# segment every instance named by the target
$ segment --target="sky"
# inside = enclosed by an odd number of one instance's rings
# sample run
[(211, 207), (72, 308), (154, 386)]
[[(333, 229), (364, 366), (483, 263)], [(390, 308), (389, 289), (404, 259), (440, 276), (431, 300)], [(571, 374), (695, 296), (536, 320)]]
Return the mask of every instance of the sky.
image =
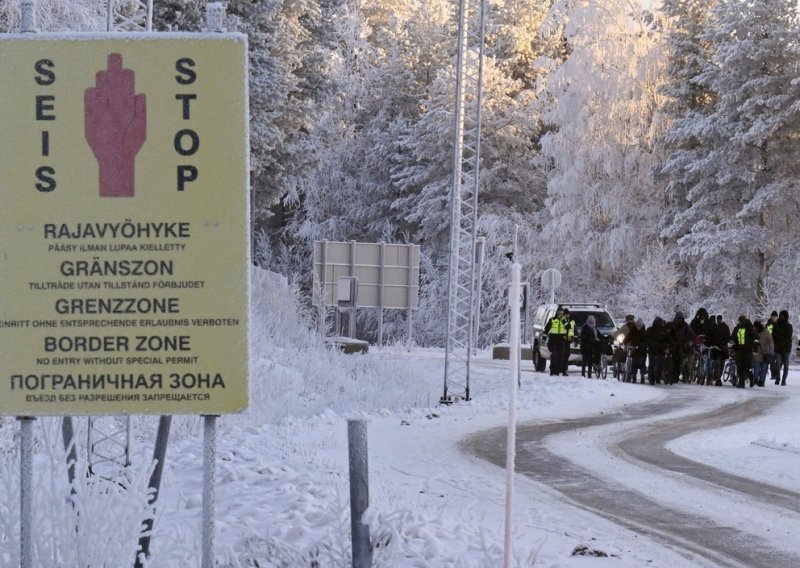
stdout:
[[(220, 417), (217, 438), (215, 501), (215, 554), (218, 567), (256, 566), (350, 566), (347, 419), (363, 419), (367, 422), (370, 505), (367, 515), (373, 542), (383, 543), (372, 558), (374, 567), (502, 567), (506, 485), (505, 471), (462, 449), (465, 437), (508, 422), (509, 362), (492, 360), (488, 349), (473, 358), (472, 401), (440, 407), (444, 351), (395, 345), (370, 351), (367, 356), (347, 356), (326, 350), (309, 335), (287, 301), (287, 293), (264, 290), (265, 280), (256, 285), (251, 360), (251, 408), (244, 415)], [(518, 424), (553, 421), (605, 413), (686, 392), (697, 395), (696, 412), (703, 412), (747, 398), (788, 394), (788, 400), (758, 420), (718, 430), (704, 430), (672, 442), (669, 447), (680, 454), (733, 473), (746, 474), (800, 493), (800, 442), (795, 425), (800, 405), (800, 370), (793, 368), (787, 386), (745, 390), (681, 385), (669, 388), (581, 378), (574, 366), (569, 377), (550, 377), (523, 361), (516, 411)], [(132, 554), (147, 477), (154, 419), (138, 417), (134, 422), (133, 463), (129, 490), (83, 483), (74, 499), (85, 514), (77, 534), (62, 520), (71, 518), (62, 475), (53, 473), (60, 461), (57, 436), (44, 418), (37, 421), (35, 542), (38, 565), (120, 566)], [(709, 566), (702, 561), (575, 506), (551, 488), (516, 474), (512, 510), (513, 565), (558, 568)], [(771, 546), (792, 550), (795, 535), (773, 529), (781, 522), (768, 507), (754, 517), (746, 499), (720, 499), (720, 493), (669, 473), (649, 470), (618, 460), (607, 445), (637, 423), (622, 423), (548, 438), (546, 447), (615, 482), (623, 479), (652, 498), (677, 509), (698, 512), (717, 523), (741, 522), (742, 529), (767, 539)], [(174, 421), (148, 566), (179, 567), (200, 565), (203, 451), (202, 430), (198, 417), (182, 417)], [(0, 510), (13, 511), (0, 517), (0, 566), (17, 565), (13, 420), (0, 427), (0, 455), (5, 463), (0, 475)], [(572, 555), (579, 546), (606, 554), (608, 558)]]

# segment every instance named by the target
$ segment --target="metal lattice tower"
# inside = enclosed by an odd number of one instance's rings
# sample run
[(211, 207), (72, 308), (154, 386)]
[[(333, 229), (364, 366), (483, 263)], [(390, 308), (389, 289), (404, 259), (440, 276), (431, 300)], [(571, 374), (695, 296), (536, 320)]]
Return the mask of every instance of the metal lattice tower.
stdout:
[[(90, 472), (111, 478), (121, 469), (130, 465), (130, 416), (89, 416), (88, 421), (88, 462)], [(107, 0), (107, 31), (134, 32), (152, 31), (153, 0)]]
[(450, 403), (460, 400), (470, 400), (470, 369), (475, 283), (475, 253), (480, 159), (482, 83), (485, 18), (485, 0), (459, 0), (459, 17), (453, 167), (453, 182), (450, 195), (450, 246), (448, 280), (448, 313), (443, 397), (441, 403)]
[(120, 31), (125, 32), (152, 31), (153, 0), (107, 0), (107, 32)]

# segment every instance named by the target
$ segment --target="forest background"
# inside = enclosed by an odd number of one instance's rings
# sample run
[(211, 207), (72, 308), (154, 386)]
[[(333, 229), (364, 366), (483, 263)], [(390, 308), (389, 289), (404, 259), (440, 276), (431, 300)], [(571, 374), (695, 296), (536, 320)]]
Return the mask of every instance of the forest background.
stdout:
[[(671, 317), (677, 308), (692, 314), (700, 305), (733, 321), (741, 312), (755, 319), (783, 307), (798, 315), (800, 292), (792, 277), (800, 268), (800, 145), (800, 25), (797, 0), (663, 0), (655, 11), (630, 0), (487, 0), (478, 232), (486, 238), (480, 345), (502, 340), (507, 332), (505, 292), (515, 231), (518, 245), (515, 257), (540, 302), (547, 293), (537, 286), (542, 269), (557, 268), (565, 276), (557, 297), (565, 301), (598, 301), (617, 313)], [(312, 243), (318, 239), (419, 244), (421, 248), (420, 308), (415, 316), (414, 341), (423, 346), (441, 346), (445, 337), (450, 188), (452, 184), (457, 2), (453, 0), (228, 0), (225, 28), (249, 35), (251, 179), (255, 264), (286, 275), (310, 303)], [(105, 0), (37, 0), (37, 23), (41, 32), (105, 30)], [(202, 31), (206, 0), (154, 0), (154, 31)], [(14, 32), (19, 26), (19, 0), (1, 0), (0, 32)], [(384, 338), (402, 340), (405, 333), (404, 313), (385, 319)], [(361, 337), (375, 336), (377, 314), (363, 309), (358, 319)]]

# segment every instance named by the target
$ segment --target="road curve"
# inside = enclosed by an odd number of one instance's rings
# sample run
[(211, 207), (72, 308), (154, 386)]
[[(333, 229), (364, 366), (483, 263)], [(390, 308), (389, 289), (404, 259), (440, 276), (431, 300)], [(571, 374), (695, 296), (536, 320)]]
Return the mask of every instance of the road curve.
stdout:
[[(779, 568), (800, 566), (800, 557), (772, 547), (761, 538), (733, 527), (720, 526), (710, 519), (666, 506), (620, 483), (603, 478), (549, 451), (544, 442), (549, 435), (646, 418), (649, 426), (633, 429), (630, 436), (614, 443), (610, 450), (633, 463), (640, 462), (693, 477), (706, 483), (800, 514), (800, 495), (791, 491), (737, 476), (674, 454), (665, 447), (668, 442), (691, 432), (738, 423), (758, 416), (785, 399), (777, 396), (753, 397), (708, 413), (658, 421), (658, 417), (691, 406), (697, 393), (684, 391), (656, 402), (638, 405), (609, 414), (542, 424), (530, 423), (517, 426), (516, 472), (549, 486), (564, 495), (569, 502), (611, 520), (620, 525), (664, 543), (696, 563), (704, 558), (710, 566)], [(506, 465), (506, 433), (504, 427), (471, 435), (462, 443), (463, 449), (501, 467)]]

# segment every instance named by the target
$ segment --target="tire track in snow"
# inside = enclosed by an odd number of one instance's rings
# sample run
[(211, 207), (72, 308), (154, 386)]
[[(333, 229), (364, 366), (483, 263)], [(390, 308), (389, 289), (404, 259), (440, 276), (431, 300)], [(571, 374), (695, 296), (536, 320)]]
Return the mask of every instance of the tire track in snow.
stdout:
[[(732, 527), (721, 526), (710, 519), (666, 506), (621, 483), (608, 480), (549, 451), (544, 442), (549, 435), (646, 418), (651, 421), (645, 431), (638, 429), (611, 447), (634, 463), (639, 461), (700, 480), (797, 513), (800, 494), (733, 475), (677, 455), (664, 447), (671, 440), (702, 428), (721, 427), (759, 416), (784, 398), (776, 397), (756, 397), (706, 413), (655, 422), (655, 418), (692, 406), (697, 393), (681, 393), (656, 402), (637, 405), (608, 414), (543, 424), (524, 424), (517, 427), (516, 471), (550, 487), (566, 497), (572, 504), (611, 520), (617, 524), (660, 541), (695, 562), (703, 558), (712, 566), (767, 568), (800, 566), (800, 557), (772, 547), (764, 539)], [(463, 444), (464, 449), (500, 467), (506, 467), (506, 438), (505, 427), (470, 435)]]

